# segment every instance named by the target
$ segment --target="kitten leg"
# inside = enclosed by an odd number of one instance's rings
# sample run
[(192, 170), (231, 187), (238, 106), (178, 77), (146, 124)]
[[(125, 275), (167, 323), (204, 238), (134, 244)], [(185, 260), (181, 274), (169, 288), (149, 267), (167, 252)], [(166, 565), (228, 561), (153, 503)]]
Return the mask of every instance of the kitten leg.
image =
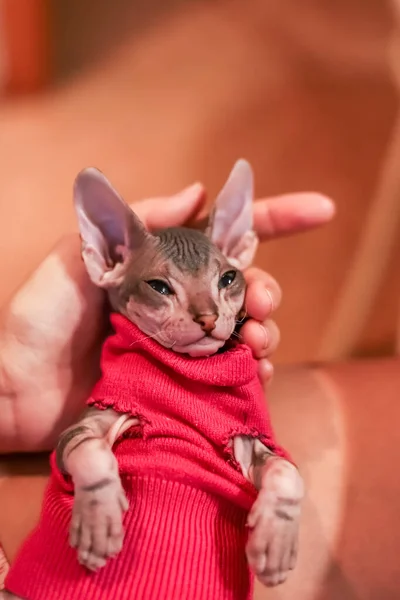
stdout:
[(117, 436), (130, 427), (138, 424), (138, 420), (115, 412), (111, 409), (101, 411), (91, 407), (85, 414), (82, 420), (69, 428), (61, 434), (56, 450), (56, 460), (61, 471), (71, 476), (75, 492), (70, 531), (70, 544), (77, 549), (79, 562), (90, 570), (95, 571), (104, 566), (108, 558), (114, 556), (121, 550), (123, 539), (123, 514), (128, 508), (127, 500), (119, 477), (117, 461), (112, 451), (112, 446)]
[(299, 525), (302, 499), (304, 494), (304, 486), (303, 481), (296, 467), (286, 460), (275, 455), (258, 440), (252, 440), (239, 437), (234, 440), (235, 456), (242, 468), (244, 474), (254, 485), (259, 492), (258, 496), (248, 516), (248, 524), (250, 531), (246, 551), (249, 563), (255, 574), (262, 583), (267, 586), (274, 586), (284, 582), (290, 570), (294, 568), (297, 560)]

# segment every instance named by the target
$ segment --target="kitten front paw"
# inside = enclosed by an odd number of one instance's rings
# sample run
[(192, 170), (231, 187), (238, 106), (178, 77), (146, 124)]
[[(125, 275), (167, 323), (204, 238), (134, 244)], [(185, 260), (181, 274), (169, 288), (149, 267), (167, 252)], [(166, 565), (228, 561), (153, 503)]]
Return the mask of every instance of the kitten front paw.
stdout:
[(104, 479), (92, 485), (76, 489), (70, 530), (70, 545), (77, 549), (79, 562), (89, 570), (96, 571), (105, 566), (107, 559), (118, 554), (122, 548), (123, 540), (123, 514), (128, 508), (128, 503), (120, 479), (115, 477)]
[(246, 551), (249, 564), (259, 581), (268, 587), (279, 585), (287, 579), (290, 570), (294, 569), (297, 559), (299, 527), (301, 503), (304, 493), (303, 481), (295, 467), (283, 459), (274, 458), (266, 467), (262, 483), (262, 488), (248, 516), (248, 524), (250, 531)]

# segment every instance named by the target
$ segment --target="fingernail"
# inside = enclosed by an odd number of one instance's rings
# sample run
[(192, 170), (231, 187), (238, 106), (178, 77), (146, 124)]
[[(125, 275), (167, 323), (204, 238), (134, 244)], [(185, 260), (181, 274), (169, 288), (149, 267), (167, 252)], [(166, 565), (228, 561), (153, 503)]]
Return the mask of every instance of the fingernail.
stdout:
[(191, 194), (196, 195), (194, 194), (199, 194), (203, 191), (204, 187), (200, 182), (196, 182), (196, 183), (190, 185), (185, 188), (182, 192), (182, 194), (186, 195), (187, 194)]
[(268, 335), (266, 330), (264, 326), (259, 323), (258, 324), (260, 329), (262, 330), (264, 337), (263, 349), (266, 349), (268, 345)]
[(336, 207), (334, 203), (329, 199), (325, 197), (324, 196), (321, 200), (320, 206), (321, 212), (328, 216), (334, 215), (336, 211)]
[(274, 368), (271, 362), (267, 359), (264, 359), (260, 361), (259, 366), (259, 371), (261, 379), (265, 384), (269, 384), (272, 381), (274, 373)]
[(265, 290), (269, 298), (271, 306), (271, 308), (270, 312), (273, 312), (274, 310), (274, 302), (273, 297), (271, 292), (267, 287)]

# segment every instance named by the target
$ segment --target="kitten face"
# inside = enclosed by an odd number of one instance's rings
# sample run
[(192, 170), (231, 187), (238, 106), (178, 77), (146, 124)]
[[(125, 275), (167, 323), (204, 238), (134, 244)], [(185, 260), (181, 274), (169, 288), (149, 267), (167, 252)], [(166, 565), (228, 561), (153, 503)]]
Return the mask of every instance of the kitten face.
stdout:
[(185, 228), (168, 228), (154, 234), (147, 231), (144, 224), (125, 202), (104, 175), (97, 169), (88, 167), (79, 173), (74, 181), (74, 201), (82, 242), (82, 255), (91, 281), (108, 292), (113, 308), (127, 317), (147, 335), (174, 351), (195, 356), (209, 356), (223, 346), (234, 330), (237, 316), (242, 308), (245, 294), (245, 282), (241, 271), (251, 266), (258, 244), (258, 239), (253, 226), (253, 175), (250, 163), (240, 158), (235, 164), (227, 180), (216, 199), (207, 222), (205, 233)]
[(232, 334), (235, 328), (237, 316), (243, 305), (245, 292), (245, 281), (242, 273), (231, 265), (204, 233), (184, 228), (170, 228), (157, 233), (141, 247), (127, 265), (123, 280), (119, 286), (109, 290), (110, 301), (114, 309), (126, 316), (144, 333), (175, 352), (186, 353), (192, 356), (208, 356), (218, 351)]

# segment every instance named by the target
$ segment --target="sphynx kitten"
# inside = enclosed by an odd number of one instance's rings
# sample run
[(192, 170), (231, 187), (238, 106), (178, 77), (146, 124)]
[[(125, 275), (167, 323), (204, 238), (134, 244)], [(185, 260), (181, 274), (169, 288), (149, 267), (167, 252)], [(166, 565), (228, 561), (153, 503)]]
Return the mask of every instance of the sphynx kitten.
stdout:
[[(75, 181), (74, 198), (82, 241), (82, 256), (93, 284), (107, 290), (112, 309), (137, 327), (147, 341), (153, 340), (174, 354), (204, 360), (204, 370), (213, 356), (223, 355), (228, 341), (234, 334), (244, 302), (245, 281), (242, 273), (253, 261), (258, 241), (252, 225), (253, 177), (250, 165), (245, 160), (238, 160), (214, 205), (207, 229), (204, 233), (184, 228), (171, 228), (150, 234), (101, 173), (93, 168), (83, 170)], [(100, 572), (124, 547), (124, 516), (129, 504), (120, 475), (118, 461), (112, 447), (142, 425), (139, 414), (120, 412), (111, 407), (89, 406), (81, 420), (61, 434), (55, 453), (55, 463), (62, 474), (72, 480), (74, 492), (72, 513), (69, 530), (70, 543), (77, 553), (76, 561), (91, 572)], [(264, 585), (273, 586), (284, 582), (296, 563), (301, 502), (303, 495), (303, 483), (297, 468), (256, 436), (237, 434), (229, 442), (239, 475), (256, 489), (256, 498), (247, 514), (246, 556), (251, 569)], [(214, 592), (211, 600), (222, 598), (247, 598), (246, 593), (238, 590), (231, 595)], [(10, 592), (3, 592), (3, 598), (21, 598)], [(34, 595), (24, 600), (37, 600), (42, 595)], [(9, 590), (16, 591), (19, 587), (9, 586)], [(147, 598), (144, 594), (131, 597)]]

